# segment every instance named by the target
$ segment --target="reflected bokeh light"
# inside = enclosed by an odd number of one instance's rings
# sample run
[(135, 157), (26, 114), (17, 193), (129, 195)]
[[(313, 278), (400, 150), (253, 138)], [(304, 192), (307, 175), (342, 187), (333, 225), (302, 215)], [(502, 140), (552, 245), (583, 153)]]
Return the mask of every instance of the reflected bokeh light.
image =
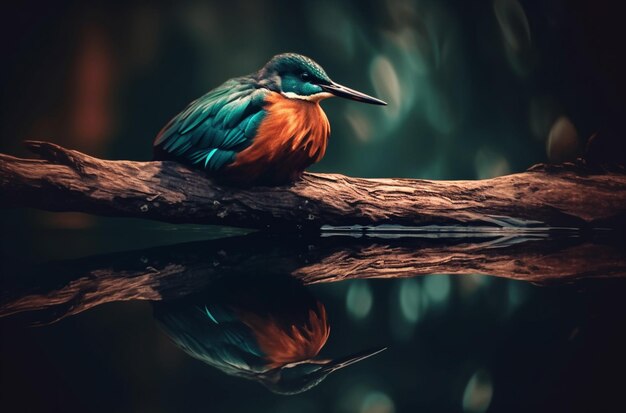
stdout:
[(493, 386), (491, 378), (489, 374), (486, 370), (480, 369), (475, 372), (468, 381), (463, 394), (462, 403), (463, 411), (469, 413), (484, 413), (489, 408), (493, 395)]
[(367, 394), (362, 403), (359, 413), (394, 413), (395, 410), (393, 402), (389, 396), (381, 392), (374, 392)]
[(469, 274), (462, 276), (459, 280), (459, 284), (460, 292), (461, 296), (469, 298), (480, 291), (484, 287), (489, 284), (492, 280), (488, 277), (484, 275), (478, 274)]
[(421, 305), (420, 286), (416, 280), (412, 279), (401, 280), (401, 285), (399, 291), (399, 300), (401, 312), (405, 320), (410, 323), (414, 323), (418, 320)]
[(352, 282), (347, 291), (346, 298), (346, 308), (350, 316), (357, 320), (366, 318), (372, 309), (373, 303), (373, 297), (371, 289), (367, 280), (357, 280), (359, 281)]
[(394, 413), (397, 411), (393, 400), (390, 395), (368, 382), (358, 382), (349, 386), (343, 391), (335, 409), (339, 413)]
[(425, 290), (431, 300), (435, 303), (439, 303), (447, 299), (451, 291), (451, 281), (449, 275), (430, 275), (425, 277), (424, 277), (423, 281)]
[(507, 310), (511, 313), (515, 312), (525, 301), (527, 298), (529, 293), (527, 287), (524, 283), (520, 282), (512, 282), (508, 284), (507, 294), (507, 298), (509, 310)]

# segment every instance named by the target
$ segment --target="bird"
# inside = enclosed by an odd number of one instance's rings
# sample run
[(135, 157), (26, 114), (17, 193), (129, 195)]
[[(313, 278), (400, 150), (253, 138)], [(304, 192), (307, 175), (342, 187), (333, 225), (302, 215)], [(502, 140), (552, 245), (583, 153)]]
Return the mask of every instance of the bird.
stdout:
[(154, 314), (161, 327), (176, 345), (192, 357), (218, 369), (229, 375), (258, 382), (274, 393), (286, 395), (298, 394), (314, 387), (331, 373), (377, 354), (385, 349), (381, 347), (334, 359), (325, 359), (316, 357), (329, 337), (330, 331), (325, 308), (296, 278), (282, 274), (263, 274), (263, 276), (246, 275), (240, 276), (226, 276), (211, 283), (205, 291), (177, 300), (154, 303)]
[(320, 101), (334, 96), (377, 105), (387, 105), (384, 101), (349, 88), (333, 81), (321, 66), (310, 58), (296, 53), (283, 53), (273, 57), (258, 71), (249, 75), (231, 79), (192, 102), (161, 129), (153, 143), (154, 159), (178, 161), (192, 168), (206, 171), (208, 175), (230, 184), (247, 186), (256, 185), (282, 185), (297, 180), (306, 168), (322, 159), (325, 153), (330, 132), (330, 123), (320, 105)]

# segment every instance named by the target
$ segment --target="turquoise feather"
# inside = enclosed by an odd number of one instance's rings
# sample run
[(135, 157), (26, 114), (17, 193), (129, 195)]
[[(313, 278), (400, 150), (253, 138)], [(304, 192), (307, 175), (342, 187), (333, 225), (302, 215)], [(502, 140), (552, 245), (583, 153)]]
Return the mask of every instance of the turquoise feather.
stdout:
[(266, 113), (263, 108), (265, 95), (268, 91), (256, 88), (255, 84), (244, 78), (230, 80), (193, 102), (183, 111), (169, 122), (158, 135), (154, 143), (155, 148), (167, 154), (169, 158), (173, 158), (192, 165), (196, 165), (210, 171), (216, 171), (234, 161), (237, 153), (249, 146), (255, 137), (257, 129)]
[(160, 323), (177, 345), (193, 357), (218, 368), (228, 374), (239, 376), (247, 376), (262, 372), (266, 370), (263, 354), (257, 344), (252, 331), (238, 320), (230, 310), (218, 304), (207, 304), (197, 306), (173, 306), (165, 305), (168, 311), (158, 311), (158, 316)]

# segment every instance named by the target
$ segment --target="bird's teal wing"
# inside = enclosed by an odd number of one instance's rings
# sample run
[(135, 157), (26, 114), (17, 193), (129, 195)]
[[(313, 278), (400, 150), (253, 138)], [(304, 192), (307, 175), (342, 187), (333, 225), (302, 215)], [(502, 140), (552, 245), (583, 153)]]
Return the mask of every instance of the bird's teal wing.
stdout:
[(175, 117), (163, 128), (154, 141), (155, 155), (156, 159), (174, 159), (192, 166), (211, 171), (215, 171), (234, 161), (236, 154), (250, 145), (265, 114), (263, 107), (267, 90), (257, 88), (254, 83), (244, 78), (230, 80), (191, 103), (186, 109)]
[(167, 303), (159, 303), (155, 308), (155, 315), (164, 329), (173, 341), (189, 355), (223, 371), (227, 374), (246, 377), (250, 377), (267, 369), (266, 362), (250, 329), (238, 320), (231, 310), (217, 304), (172, 305)]

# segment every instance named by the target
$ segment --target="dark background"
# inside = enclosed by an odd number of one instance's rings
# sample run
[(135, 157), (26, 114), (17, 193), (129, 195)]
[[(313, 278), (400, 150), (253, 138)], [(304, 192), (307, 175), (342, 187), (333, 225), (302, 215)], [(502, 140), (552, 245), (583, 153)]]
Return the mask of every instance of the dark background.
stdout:
[(159, 4), (139, 2), (16, 3), (2, 6), (3, 97), (0, 125), (3, 151), (24, 155), (20, 142), (28, 138), (47, 139), (99, 156), (128, 159), (150, 159), (152, 139), (166, 122), (192, 100), (231, 77), (256, 71), (274, 54), (287, 51), (299, 52), (315, 58), (335, 80), (389, 101), (386, 109), (336, 99), (324, 103), (333, 131), (327, 157), (314, 169), (366, 176), (395, 176), (446, 179), (482, 178), (523, 170), (535, 163), (551, 159), (557, 161), (574, 158), (591, 135), (602, 128), (621, 132), (624, 119), (624, 20), (617, 3), (605, 1), (529, 1), (507, 0), (479, 1), (432, 0), (344, 1), (232, 1), (225, 2), (195, 1)]

